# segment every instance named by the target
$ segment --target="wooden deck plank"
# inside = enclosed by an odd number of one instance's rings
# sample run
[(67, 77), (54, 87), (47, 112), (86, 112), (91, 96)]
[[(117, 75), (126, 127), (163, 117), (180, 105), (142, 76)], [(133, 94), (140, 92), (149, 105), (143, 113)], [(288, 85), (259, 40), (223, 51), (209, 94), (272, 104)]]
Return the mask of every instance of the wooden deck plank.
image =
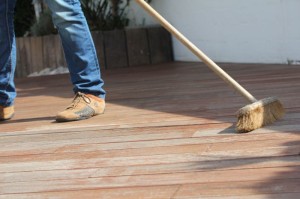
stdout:
[[(298, 155), (299, 145), (297, 145), (286, 147), (272, 147), (262, 150), (261, 154), (256, 156), (254, 155), (260, 151), (257, 149), (253, 149), (244, 155), (242, 150), (223, 152), (205, 152), (204, 150), (210, 147), (210, 145), (205, 146), (194, 146), (194, 150), (198, 152), (191, 153), (190, 147), (184, 146), (178, 147), (179, 152), (176, 153), (175, 149), (176, 147), (167, 148), (163, 147), (159, 147), (158, 150), (166, 150), (166, 155), (158, 152), (153, 152), (149, 155), (142, 155), (138, 153), (138, 150), (128, 150), (123, 153), (121, 151), (119, 156), (115, 154), (119, 151), (109, 151), (103, 154), (100, 152), (94, 152), (75, 154), (77, 153), (69, 153), (65, 155), (47, 154), (43, 154), (44, 156), (33, 155), (26, 157), (20, 157), (20, 156), (12, 157), (10, 161), (5, 162), (1, 160), (1, 173), (6, 172), (28, 171), (33, 170), (44, 170), (49, 167), (52, 169), (72, 169), (87, 168), (101, 165), (101, 167), (118, 166), (130, 166), (156, 164), (165, 164), (185, 162), (207, 162), (211, 164), (217, 163), (219, 161), (236, 159), (238, 160), (247, 162), (247, 159), (263, 158), (268, 159), (284, 156), (295, 156), (294, 158), (299, 161)], [(152, 148), (141, 151), (145, 153), (156, 149)], [(36, 160), (28, 161), (25, 159), (31, 157), (37, 158)], [(110, 152), (112, 152), (112, 158), (107, 157)], [(18, 157), (20, 158), (20, 162), (16, 162)], [(45, 161), (44, 157), (48, 157), (49, 159)], [(5, 157), (4, 160), (9, 158)], [(182, 154), (178, 153), (182, 151)]]
[(104, 189), (94, 189), (80, 190), (53, 192), (54, 191), (49, 192), (37, 193), (15, 194), (10, 194), (0, 195), (0, 199), (5, 199), (9, 198), (12, 199), (17, 198), (15, 199), (23, 198), (21, 199), (44, 198), (53, 198), (68, 199), (72, 198), (73, 199), (92, 198), (111, 199), (115, 198), (120, 199), (162, 199), (171, 198), (175, 193), (179, 186), (175, 185), (171, 186), (167, 186), (147, 187), (136, 187), (138, 188), (131, 187), (127, 188), (127, 187), (122, 188)]
[[(197, 125), (210, 123), (213, 124), (226, 123), (230, 122), (232, 123), (237, 122), (233, 114), (237, 109), (226, 115), (218, 115), (218, 113), (213, 111), (209, 114), (207, 114), (207, 118), (203, 117), (201, 111), (192, 113), (190, 116), (182, 116), (175, 114), (172, 118), (172, 114), (167, 114), (168, 116), (164, 114), (159, 114), (155, 116), (150, 116), (147, 118), (151, 121), (143, 120), (135, 120), (139, 115), (132, 116), (129, 114), (125, 117), (121, 117), (116, 114), (109, 113), (104, 117), (99, 117), (93, 118), (88, 121), (80, 121), (75, 124), (80, 128), (83, 128), (91, 126), (98, 126), (99, 129), (108, 128), (123, 128), (148, 127), (154, 127), (186, 125)], [(21, 120), (13, 125), (15, 126), (9, 125), (15, 122), (12, 121), (2, 125), (2, 130), (11, 133), (11, 130), (25, 130), (29, 131), (33, 130), (37, 131), (41, 131), (49, 129), (56, 129), (73, 128), (73, 124), (63, 124), (53, 123), (55, 113), (52, 115), (48, 115), (44, 116), (45, 109), (37, 112), (32, 119), (19, 119), (25, 117), (29, 114), (24, 114), (16, 116), (16, 120)], [(294, 113), (286, 115), (285, 119), (297, 119), (300, 117), (299, 113)], [(287, 120), (279, 121), (279, 122), (289, 124)], [(162, 120), (159, 116), (165, 116)], [(130, 113), (130, 109), (126, 111)], [(225, 119), (227, 121), (221, 121)], [(107, 110), (110, 111), (109, 107)]]
[[(299, 197), (299, 193), (280, 193), (278, 194), (261, 194), (253, 195), (243, 196), (243, 199), (286, 199), (284, 198), (293, 199), (298, 199)], [(225, 197), (221, 196), (223, 197), (206, 197), (202, 199), (239, 199), (242, 197), (240, 196), (233, 196)], [(196, 199), (194, 198), (189, 198), (192, 199)]]
[[(250, 198), (261, 198), (263, 193), (265, 197), (271, 197), (272, 195), (276, 197), (275, 194), (279, 194), (281, 196), (285, 196), (283, 195), (289, 196), (288, 192), (289, 193), (293, 193), (292, 196), (299, 195), (300, 190), (299, 189), (300, 183), (300, 179), (291, 179), (287, 180), (275, 180), (267, 186), (261, 186), (265, 183), (262, 181), (236, 182), (228, 183), (221, 183), (199, 184), (192, 184), (182, 185), (174, 197), (174, 199), (209, 198)], [(257, 195), (257, 194), (262, 195), (259, 197)]]
[[(257, 136), (257, 139), (252, 139), (246, 136), (244, 137), (237, 137), (233, 138), (223, 137), (215, 138), (205, 137), (199, 140), (197, 137), (189, 138), (169, 138), (163, 139), (163, 135), (157, 139), (148, 140), (142, 139), (143, 136), (120, 137), (119, 142), (110, 137), (107, 138), (100, 141), (94, 138), (88, 139), (81, 139), (70, 141), (63, 140), (62, 142), (58, 141), (52, 142), (30, 143), (32, 142), (21, 144), (23, 143), (9, 144), (3, 146), (7, 148), (0, 149), (1, 154), (0, 156), (25, 155), (47, 153), (61, 151), (65, 153), (70, 152), (86, 151), (84, 152), (99, 151), (124, 150), (127, 149), (141, 149), (159, 147), (163, 147), (187, 145), (197, 145), (201, 144), (205, 145), (214, 144), (214, 147), (218, 147), (222, 149), (222, 147), (230, 148), (231, 147), (238, 149), (243, 146), (245, 147), (251, 147), (251, 149), (259, 148), (261, 144), (265, 144), (266, 148), (271, 145), (272, 147), (279, 146), (285, 147), (284, 143), (288, 143), (290, 142), (297, 145), (298, 143), (291, 142), (300, 137), (297, 135), (281, 135), (272, 137), (267, 134), (264, 136)], [(253, 140), (258, 144), (252, 144)], [(105, 140), (110, 140), (112, 140), (105, 143)], [(120, 142), (124, 138), (125, 142)], [(178, 133), (174, 136), (180, 136)], [(286, 144), (287, 148), (290, 145)], [(227, 145), (231, 146), (226, 147)]]
[[(129, 166), (179, 163), (186, 162), (198, 162), (207, 166), (211, 165), (213, 167), (218, 161), (221, 162), (226, 160), (230, 161), (235, 159), (246, 162), (251, 161), (253, 159), (258, 158), (262, 161), (268, 162), (268, 159), (284, 156), (295, 156), (294, 159), (299, 161), (298, 154), (299, 148), (299, 144), (292, 139), (290, 141), (284, 140), (277, 142), (273, 140), (260, 142), (256, 140), (256, 146), (247, 146), (247, 143), (243, 142), (233, 145), (232, 149), (223, 150), (229, 143), (195, 145), (195, 144), (176, 145), (165, 147), (167, 146), (161, 147), (155, 146), (143, 148), (137, 147), (133, 147), (126, 150), (125, 149), (111, 150), (106, 151), (101, 149), (90, 151), (91, 150), (78, 149), (78, 147), (70, 146), (74, 151), (71, 152), (64, 148), (64, 147), (51, 153), (52, 150), (48, 150), (49, 153), (28, 156), (28, 155), (18, 151), (16, 153), (16, 157), (9, 154), (5, 157), (0, 158), (1, 166), (0, 172), (11, 172), (44, 170), (49, 167), (53, 170), (62, 169), (71, 169), (92, 168), (96, 165), (103, 167)], [(265, 146), (262, 150), (261, 146)]]
[(164, 65), (134, 67), (104, 71), (108, 94), (107, 99), (107, 112), (101, 116), (73, 123), (54, 123), (53, 119), (57, 111), (66, 107), (73, 95), (68, 75), (16, 79), (19, 96), (16, 101), (17, 113), (13, 120), (0, 124), (0, 198), (117, 198), (159, 198), (163, 199), (210, 198), (299, 198), (300, 153), (300, 106), (299, 83), (300, 70), (298, 66), (238, 64), (221, 64), (231, 74), (259, 99), (270, 96), (278, 96), (287, 109), (287, 115), (281, 120), (272, 125), (259, 129), (248, 134), (234, 134), (235, 111), (248, 103), (239, 96), (200, 63), (178, 63), (162, 64)]
[[(287, 179), (298, 179), (300, 176), (300, 166), (295, 167), (268, 168), (254, 169), (232, 170), (231, 172), (225, 171), (212, 171), (196, 172), (174, 173), (147, 175), (129, 176), (105, 177), (89, 178), (73, 180), (62, 180), (42, 181), (24, 182), (2, 183), (0, 185), (0, 190), (2, 194), (26, 193), (37, 192), (62, 191), (69, 190), (87, 189), (90, 188), (94, 189), (105, 188), (132, 187), (159, 186), (185, 184), (203, 183), (207, 182), (211, 183), (216, 182), (228, 182), (255, 181), (267, 181), (271, 179), (276, 180)], [(281, 173), (280, 177), (273, 177)]]
[(68, 167), (52, 168), (50, 163), (48, 167), (42, 165), (39, 167), (34, 168), (34, 164), (30, 169), (26, 171), (26, 167), (21, 171), (16, 171), (9, 170), (5, 172), (1, 172), (1, 183), (24, 182), (54, 180), (73, 180), (89, 178), (109, 177), (126, 176), (152, 175), (157, 174), (185, 173), (188, 172), (215, 171), (225, 171), (229, 172), (237, 170), (256, 169), (268, 168), (291, 167), (300, 166), (299, 159), (297, 156), (285, 156), (281, 157), (248, 158), (233, 159), (231, 160), (203, 161), (196, 161), (173, 163), (138, 165), (126, 165), (108, 166), (97, 164), (89, 165), (83, 164), (76, 167)]
[[(113, 198), (122, 199), (164, 199), (168, 198), (181, 199), (224, 199), (240, 199), (241, 197), (247, 199), (284, 199), (282, 198), (291, 199), (299, 199), (299, 192), (291, 193), (278, 193), (278, 191), (274, 191), (274, 193), (243, 195), (235, 194), (237, 195), (226, 195), (220, 188), (218, 195), (220, 196), (214, 196), (202, 194), (191, 196), (172, 197), (172, 192), (176, 193), (176, 189), (178, 189), (178, 186), (159, 186), (157, 187), (144, 187), (132, 188), (134, 187), (126, 188), (97, 189), (84, 190), (76, 191), (50, 192), (37, 193), (17, 194), (0, 195), (0, 199), (4, 199), (9, 198), (13, 199), (16, 198), (28, 199), (37, 198), (54, 198), (67, 199), (72, 198), (76, 199), (89, 198), (98, 198), (109, 199)], [(253, 192), (256, 187), (254, 186), (252, 191), (249, 187), (246, 191), (242, 190), (245, 194)], [(296, 191), (291, 188), (289, 188), (285, 191)], [(259, 183), (259, 181), (255, 181), (252, 183)], [(234, 183), (231, 185), (238, 185), (238, 183)], [(283, 181), (288, 184), (290, 182)], [(274, 189), (276, 189), (276, 185), (274, 185)], [(207, 187), (202, 185), (201, 183), (202, 187)], [(246, 189), (243, 186), (242, 189)], [(259, 189), (259, 187), (256, 188)]]
[[(216, 128), (224, 126), (222, 123), (217, 125), (197, 125), (189, 126), (167, 127), (138, 128), (116, 129), (102, 129), (100, 133), (99, 130), (79, 128), (74, 129), (70, 129), (66, 132), (57, 130), (56, 133), (49, 131), (36, 133), (32, 132), (27, 134), (22, 134), (12, 135), (8, 134), (0, 136), (0, 143), (4, 146), (12, 148), (15, 146), (20, 147), (44, 145), (53, 144), (60, 144), (58, 143), (75, 145), (82, 144), (93, 144), (116, 143), (129, 142), (146, 141), (161, 140), (188, 139), (194, 140), (193, 144), (207, 143), (234, 142), (261, 140), (295, 139), (299, 136), (290, 133), (298, 133), (299, 131), (296, 125), (291, 125), (273, 126), (269, 129), (263, 128), (257, 130), (250, 134), (236, 135), (234, 128), (230, 125), (228, 125), (223, 128)], [(201, 138), (201, 140), (197, 139), (198, 140), (192, 138)]]

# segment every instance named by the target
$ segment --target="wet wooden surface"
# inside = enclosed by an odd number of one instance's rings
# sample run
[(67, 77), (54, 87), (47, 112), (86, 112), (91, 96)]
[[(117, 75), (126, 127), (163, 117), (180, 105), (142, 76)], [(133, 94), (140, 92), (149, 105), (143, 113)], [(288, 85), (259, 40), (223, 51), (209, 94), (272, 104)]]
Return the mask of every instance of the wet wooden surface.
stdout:
[(272, 125), (247, 134), (237, 135), (234, 130), (235, 112), (249, 103), (220, 80), (201, 63), (172, 63), (162, 65), (110, 70), (104, 72), (103, 76), (106, 81), (107, 99), (106, 114), (83, 121), (68, 123), (54, 123), (55, 114), (66, 107), (71, 101), (73, 94), (68, 75), (62, 75), (17, 79), (18, 97), (16, 101), (16, 116), (10, 121), (0, 123), (0, 199), (15, 198), (58, 198), (145, 199), (167, 199), (208, 198), (223, 199), (300, 198), (300, 70), (300, 66), (274, 65), (258, 65), (226, 64), (221, 66), (259, 99), (276, 95), (285, 105), (287, 112), (285, 118)]

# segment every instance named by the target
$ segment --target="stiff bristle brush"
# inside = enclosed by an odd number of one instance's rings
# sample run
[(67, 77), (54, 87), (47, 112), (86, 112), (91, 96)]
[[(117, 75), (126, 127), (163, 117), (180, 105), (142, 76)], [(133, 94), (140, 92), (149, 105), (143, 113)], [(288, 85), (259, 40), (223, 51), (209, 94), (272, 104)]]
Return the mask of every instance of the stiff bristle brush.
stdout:
[(251, 104), (248, 105), (238, 110), (237, 115), (238, 120), (236, 125), (236, 129), (238, 133), (244, 133), (252, 131), (263, 126), (271, 124), (277, 120), (283, 117), (285, 112), (284, 108), (282, 104), (277, 98), (273, 97), (258, 100), (246, 90), (238, 83), (232, 78), (222, 69), (191, 42), (165, 19), (156, 11), (144, 0), (136, 0), (137, 3), (151, 15), (165, 28), (198, 57), (201, 60), (214, 72), (227, 83), (248, 100)]

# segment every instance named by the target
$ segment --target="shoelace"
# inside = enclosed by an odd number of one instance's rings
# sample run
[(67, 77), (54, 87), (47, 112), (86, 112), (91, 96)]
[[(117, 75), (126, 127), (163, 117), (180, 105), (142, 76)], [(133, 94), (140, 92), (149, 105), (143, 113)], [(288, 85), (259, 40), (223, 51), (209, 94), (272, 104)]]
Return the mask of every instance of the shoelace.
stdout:
[(88, 104), (92, 103), (91, 102), (91, 99), (84, 94), (80, 92), (78, 92), (75, 96), (70, 106), (67, 107), (67, 109), (72, 109), (76, 107), (79, 103), (81, 100), (82, 99)]

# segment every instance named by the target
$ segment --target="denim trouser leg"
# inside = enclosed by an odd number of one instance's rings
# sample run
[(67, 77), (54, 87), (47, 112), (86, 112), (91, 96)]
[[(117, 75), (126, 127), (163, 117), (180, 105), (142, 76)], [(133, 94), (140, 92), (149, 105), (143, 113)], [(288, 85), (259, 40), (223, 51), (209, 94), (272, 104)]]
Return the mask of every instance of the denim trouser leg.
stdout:
[(14, 31), (13, 22), (14, 9), (16, 0), (0, 0), (0, 106), (9, 106), (13, 104), (16, 96), (16, 92), (14, 82), (14, 73), (16, 65), (16, 51)]
[(104, 83), (101, 77), (100, 69), (98, 60), (94, 44), (87, 24), (86, 19), (83, 14), (81, 7), (80, 0), (45, 0), (48, 6), (52, 12), (53, 21), (59, 32), (61, 39), (66, 59), (70, 73), (72, 82), (74, 86), (74, 92), (82, 92), (88, 94), (92, 94), (101, 98), (105, 98), (105, 92), (102, 87)]

